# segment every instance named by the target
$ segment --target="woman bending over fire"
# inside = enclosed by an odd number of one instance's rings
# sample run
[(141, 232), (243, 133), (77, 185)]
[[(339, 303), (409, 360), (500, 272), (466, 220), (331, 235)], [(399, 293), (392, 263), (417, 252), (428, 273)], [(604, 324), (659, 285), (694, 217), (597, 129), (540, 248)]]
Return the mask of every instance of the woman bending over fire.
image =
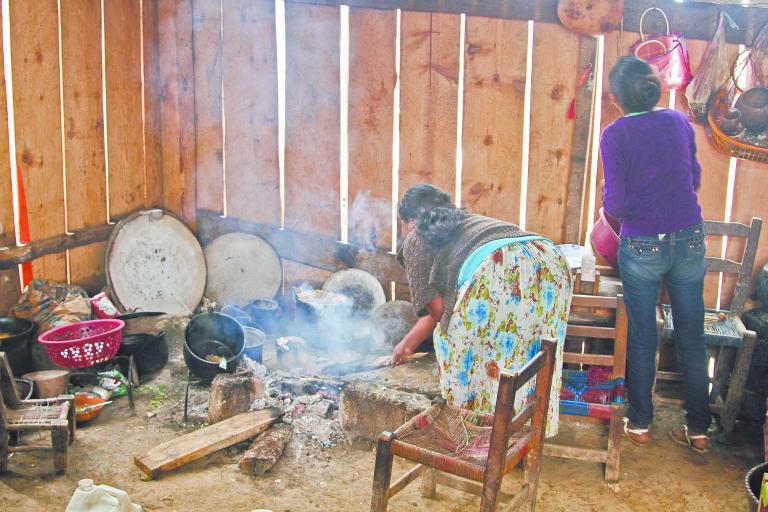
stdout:
[[(432, 329), (443, 397), (454, 405), (483, 413), (492, 413), (495, 406), (500, 368), (514, 370), (521, 367), (539, 351), (541, 337), (557, 338), (556, 362), (547, 425), (547, 436), (557, 433), (559, 395), (561, 384), (562, 354), (572, 290), (571, 278), (565, 259), (552, 242), (540, 236), (525, 232), (513, 224), (470, 213), (453, 205), (449, 194), (432, 185), (421, 184), (408, 189), (399, 204), (398, 210), (404, 242), (398, 256), (406, 270), (412, 302), (420, 318), (413, 330), (394, 348), (393, 365), (402, 362), (402, 357), (411, 354)], [(519, 407), (532, 389), (522, 389), (515, 407)]]

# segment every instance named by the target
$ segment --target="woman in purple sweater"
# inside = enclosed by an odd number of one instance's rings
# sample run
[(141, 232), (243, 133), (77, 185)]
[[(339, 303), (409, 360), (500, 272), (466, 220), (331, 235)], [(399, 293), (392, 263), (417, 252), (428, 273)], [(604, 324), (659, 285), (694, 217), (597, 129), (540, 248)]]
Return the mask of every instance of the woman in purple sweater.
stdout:
[(647, 63), (635, 57), (623, 57), (612, 69), (609, 79), (611, 93), (626, 115), (606, 127), (601, 137), (600, 150), (604, 171), (603, 207), (606, 212), (622, 221), (620, 246), (618, 258), (629, 322), (628, 369), (628, 406), (624, 432), (631, 441), (644, 445), (651, 441), (648, 430), (653, 416), (652, 393), (657, 345), (655, 310), (661, 283), (665, 283), (671, 300), (677, 357), (684, 376), (684, 401), (687, 423), (668, 432), (674, 441), (702, 454), (708, 448), (707, 432), (711, 419), (708, 404), (708, 386), (704, 324), (703, 285), (705, 273), (705, 243), (701, 212), (696, 193), (700, 185), (701, 168), (697, 160), (693, 130), (684, 115), (676, 111), (655, 107), (661, 95), (660, 83)]

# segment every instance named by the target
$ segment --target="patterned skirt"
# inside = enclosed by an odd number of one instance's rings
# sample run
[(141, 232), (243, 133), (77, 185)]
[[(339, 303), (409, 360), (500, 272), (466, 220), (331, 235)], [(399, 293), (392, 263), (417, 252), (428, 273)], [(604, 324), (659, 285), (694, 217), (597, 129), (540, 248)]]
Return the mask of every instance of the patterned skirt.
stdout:
[[(458, 291), (456, 303), (446, 333), (438, 325), (434, 332), (435, 350), (439, 369), (442, 396), (454, 405), (482, 413), (492, 413), (495, 407), (500, 369), (518, 370), (538, 353), (542, 336), (557, 339), (556, 359), (547, 421), (546, 436), (556, 435), (559, 417), (559, 395), (562, 378), (562, 355), (572, 291), (571, 277), (566, 261), (558, 249), (547, 239), (508, 244), (488, 256)], [(533, 395), (533, 382), (518, 391), (515, 407), (518, 411)]]

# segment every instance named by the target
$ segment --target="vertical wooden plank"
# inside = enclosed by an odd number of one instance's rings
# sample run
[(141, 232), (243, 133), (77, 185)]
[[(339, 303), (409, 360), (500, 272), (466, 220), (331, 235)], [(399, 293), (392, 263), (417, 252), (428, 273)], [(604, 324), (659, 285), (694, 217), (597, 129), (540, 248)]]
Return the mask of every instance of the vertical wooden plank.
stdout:
[(111, 0), (104, 3), (105, 71), (109, 174), (109, 218), (121, 217), (145, 206), (145, 174), (137, 171), (145, 169), (145, 152), (143, 136), (141, 45), (141, 0)]
[[(225, 152), (226, 156), (226, 190), (227, 214), (250, 221), (276, 225), (280, 223), (277, 69), (274, 2), (266, 1), (237, 0), (227, 1), (223, 14), (223, 43), (224, 105), (226, 124)], [(294, 144), (311, 148), (310, 139), (317, 135), (316, 130), (334, 130), (338, 140), (338, 122), (334, 125), (314, 125), (308, 122), (302, 125), (300, 138), (292, 139)], [(302, 172), (312, 176), (314, 161), (308, 159), (301, 161)], [(304, 83), (316, 79), (312, 72), (307, 72), (303, 79)], [(334, 108), (319, 101), (309, 108)], [(322, 39), (328, 36), (319, 28), (313, 28)], [(319, 92), (327, 84), (315, 84)], [(338, 94), (338, 72), (334, 91)], [(306, 43), (311, 42), (311, 36), (306, 33)], [(338, 160), (338, 143), (334, 157)], [(294, 99), (289, 92), (287, 98)], [(338, 113), (338, 101), (335, 106)]]
[[(718, 151), (708, 139), (705, 126), (693, 124), (697, 149), (697, 158), (702, 167), (702, 182), (698, 194), (704, 220), (720, 220), (724, 219), (730, 157)], [(708, 274), (705, 280), (704, 298), (706, 307), (715, 307), (719, 289), (719, 274)], [(688, 45), (692, 69), (697, 70), (707, 46), (708, 42), (699, 40), (689, 40)], [(720, 257), (722, 249), (722, 237), (709, 237), (707, 241), (707, 255), (711, 256)], [(676, 110), (687, 113), (687, 102), (683, 91), (679, 91), (676, 96)], [(728, 45), (728, 56), (729, 62), (738, 55), (738, 45)]]
[(190, 227), (194, 229), (196, 218), (195, 206), (196, 194), (196, 185), (194, 171), (194, 91), (192, 45), (192, 21), (191, 0), (159, 0), (158, 13), (160, 68), (162, 91), (161, 111), (162, 133), (162, 152), (163, 204), (165, 209), (176, 214)]
[(145, 193), (145, 207), (161, 207), (163, 199), (161, 130), (161, 99), (162, 91), (159, 64), (159, 28), (158, 1), (142, 1), (142, 16), (143, 20), (142, 31), (144, 94), (144, 142), (145, 164), (144, 171)]
[[(0, 247), (12, 245), (16, 242), (15, 233), (10, 161), (8, 130), (7, 103), (4, 67), (4, 43), (0, 40), (0, 206)], [(6, 315), (8, 310), (17, 300), (20, 294), (20, 277), (17, 269), (0, 271), (0, 315)], [(2, 13), (0, 13), (0, 26), (2, 23)]]
[[(30, 240), (65, 233), (65, 224), (59, 64), (58, 17), (56, 0), (33, 1), (10, 2), (10, 24), (12, 59), (14, 116), (16, 139), (16, 160), (22, 176), (28, 213)], [(33, 264), (34, 277), (56, 280), (61, 282), (66, 281), (66, 265), (64, 252), (35, 260)]]
[[(107, 219), (107, 196), (102, 85), (101, 30), (101, 0), (61, 0), (60, 5), (62, 77), (62, 90), (64, 117), (66, 187), (68, 230), (74, 230), (105, 223)], [(98, 290), (103, 283), (103, 273), (104, 243), (72, 249), (69, 253), (70, 282), (83, 286), (90, 291)], [(128, 22), (122, 28), (129, 31)]]
[(518, 224), (520, 219), (520, 193), (522, 170), (523, 119), (526, 71), (528, 22), (474, 17), (468, 17), (466, 21), (463, 126), (462, 203), (472, 212), (490, 216)]
[(285, 227), (312, 232), (339, 237), (340, 216), (339, 171), (340, 152), (339, 61), (340, 15), (338, 7), (304, 5), (288, 3), (286, 7), (286, 117), (285, 140)]
[(415, 184), (424, 182), (433, 184), (452, 194), (455, 187), (455, 173), (459, 60), (460, 26), (460, 15), (449, 14), (413, 12), (403, 11), (401, 21), (401, 81), (399, 195)]
[(392, 140), (394, 112), (394, 90), (396, 79), (396, 12), (364, 9), (350, 9), (349, 113), (348, 118), (349, 176), (349, 243), (369, 249), (392, 250), (391, 222), (392, 202)]
[[(223, 198), (224, 174), (223, 161), (224, 143), (223, 134), (222, 89), (222, 0), (195, 0), (193, 7), (195, 106), (196, 174), (197, 186), (197, 207), (221, 213), (224, 211)], [(228, 10), (233, 7), (228, 4)]]
[(577, 75), (579, 44), (578, 36), (559, 25), (549, 24), (535, 24), (533, 39), (533, 57), (531, 115), (531, 129), (528, 174), (528, 190), (526, 210), (526, 229), (543, 235), (560, 244), (563, 238), (572, 145), (573, 123), (568, 123), (567, 116), (570, 100), (574, 94)]

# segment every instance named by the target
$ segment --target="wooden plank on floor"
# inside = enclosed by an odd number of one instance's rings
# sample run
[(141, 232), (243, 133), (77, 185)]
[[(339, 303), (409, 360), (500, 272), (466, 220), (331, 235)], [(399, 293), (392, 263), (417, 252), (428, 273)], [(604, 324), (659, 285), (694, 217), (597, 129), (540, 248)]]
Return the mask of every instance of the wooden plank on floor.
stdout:
[(339, 237), (340, 229), (340, 106), (339, 79), (340, 67), (340, 15), (338, 7), (330, 7), (286, 4), (286, 123), (285, 142), (285, 227)]
[[(101, 0), (62, 0), (60, 4), (62, 77), (67, 208), (68, 229), (72, 231), (91, 226), (103, 224), (107, 221), (107, 190), (102, 82), (101, 27)], [(101, 243), (68, 251), (70, 282), (84, 286), (90, 293), (103, 287), (103, 268), (105, 244)], [(130, 31), (129, 22), (123, 22), (122, 30)]]
[(457, 121), (460, 27), (460, 15), (416, 12), (401, 12), (401, 69), (399, 195), (417, 183), (430, 183), (453, 195), (455, 187)]
[(161, 101), (163, 206), (167, 210), (179, 216), (190, 229), (195, 229), (195, 215), (196, 186), (194, 170), (194, 91), (192, 41), (192, 23), (191, 0), (158, 0), (159, 49), (162, 92)]
[(368, 249), (392, 250), (392, 155), (393, 137), (395, 70), (397, 13), (393, 11), (382, 11), (366, 9), (350, 9), (350, 36), (348, 140), (349, 155), (348, 202), (349, 206), (348, 223), (348, 240), (355, 246)]
[(538, 233), (558, 243), (563, 241), (568, 185), (571, 162), (573, 123), (568, 121), (567, 114), (575, 89), (575, 83), (578, 74), (579, 36), (559, 25), (551, 24), (536, 24), (534, 28), (530, 143), (528, 173), (528, 189), (526, 209), (526, 230)]
[[(280, 221), (277, 70), (274, 1), (227, 0), (223, 15), (223, 65), (226, 130), (225, 148), (226, 160), (226, 213), (243, 219), (277, 225)], [(307, 123), (302, 126), (301, 142), (295, 138), (293, 143), (311, 147), (311, 141), (320, 127)], [(312, 161), (307, 159), (300, 164), (303, 172), (312, 175)], [(302, 78), (306, 82), (316, 79), (311, 71)], [(319, 108), (326, 108), (324, 102), (318, 101)], [(338, 123), (335, 131), (338, 138)]]
[(175, 438), (167, 442), (154, 447), (145, 453), (134, 458), (135, 465), (150, 478), (155, 478), (166, 472), (184, 465), (214, 452), (251, 438), (267, 429), (280, 415), (278, 408), (270, 408), (262, 410), (242, 413), (209, 426)]
[[(43, 238), (65, 232), (64, 194), (59, 67), (58, 16), (56, 0), (39, 0), (32, 2), (11, 2), (9, 7), (12, 56), (14, 118), (16, 139), (16, 159), (22, 178), (28, 214), (29, 235), (31, 240)], [(48, 255), (35, 261), (32, 266), (35, 277), (65, 282), (67, 278), (65, 254)]]
[[(7, 99), (5, 87), (0, 87), (0, 205), (4, 205), (0, 210), (0, 246), (6, 246), (15, 244), (16, 239), (14, 222), (13, 195), (10, 162), (10, 153), (8, 133), (8, 122)], [(0, 316), (5, 316), (8, 310), (17, 300), (20, 294), (20, 278), (18, 269), (14, 268), (4, 271), (0, 271)], [(0, 84), (5, 84), (4, 58), (3, 47), (4, 42), (0, 40)], [(2, 21), (2, 13), (0, 13), (0, 24)]]
[(223, 197), (224, 177), (223, 159), (224, 153), (222, 98), (222, 0), (196, 0), (193, 5), (195, 105), (197, 207), (220, 213), (224, 211)]
[(517, 224), (520, 220), (520, 194), (522, 171), (523, 118), (526, 71), (528, 22), (475, 17), (467, 17), (466, 24), (463, 124), (462, 204), (471, 212), (490, 216)]
[(145, 163), (144, 171), (145, 191), (145, 208), (162, 207), (163, 194), (162, 171), (161, 116), (161, 91), (159, 60), (159, 27), (157, 2), (143, 2), (142, 7), (143, 26), (142, 43), (143, 51), (144, 95), (144, 141)]
[(105, 72), (109, 175), (109, 214), (111, 219), (129, 214), (145, 206), (145, 174), (141, 172), (145, 167), (142, 103), (141, 0), (111, 0), (104, 3)]

